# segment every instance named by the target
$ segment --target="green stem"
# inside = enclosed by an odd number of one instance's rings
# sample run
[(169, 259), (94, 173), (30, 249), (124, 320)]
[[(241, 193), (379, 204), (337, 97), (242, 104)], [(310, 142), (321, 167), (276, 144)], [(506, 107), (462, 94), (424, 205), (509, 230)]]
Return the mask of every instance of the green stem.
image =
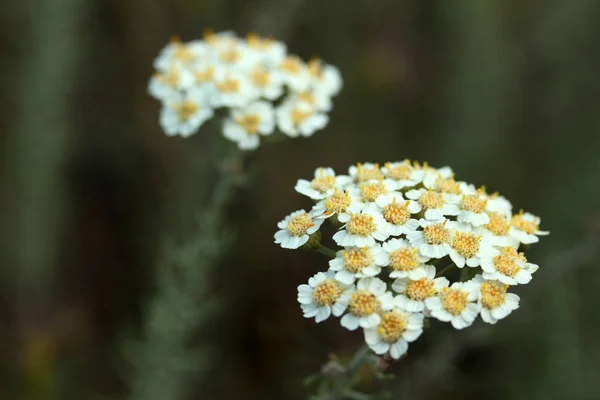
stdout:
[(321, 244), (319, 244), (319, 247), (313, 250), (326, 256), (331, 258), (335, 258), (337, 255), (336, 251), (325, 246)]
[(327, 400), (341, 400), (347, 397), (348, 393), (352, 393), (352, 388), (355, 382), (354, 379), (359, 369), (368, 361), (369, 357), (372, 353), (371, 349), (366, 344), (357, 351), (352, 358), (345, 369), (343, 376), (339, 377), (331, 382), (331, 389), (320, 399)]
[(452, 270), (455, 265), (456, 264), (452, 263), (451, 264), (445, 267), (436, 274), (436, 278), (439, 277), (445, 276), (448, 272)]

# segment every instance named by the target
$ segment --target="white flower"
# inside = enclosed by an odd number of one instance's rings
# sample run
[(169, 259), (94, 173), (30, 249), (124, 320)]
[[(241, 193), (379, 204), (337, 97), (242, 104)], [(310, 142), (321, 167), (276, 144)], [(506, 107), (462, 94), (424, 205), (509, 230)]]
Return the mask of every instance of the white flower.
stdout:
[(280, 64), (285, 58), (287, 51), (286, 45), (283, 42), (277, 41), (272, 38), (262, 38), (254, 33), (249, 33), (246, 38), (246, 43), (249, 48), (256, 53), (261, 62), (262, 63), (268, 66), (275, 66)]
[(273, 109), (270, 103), (262, 101), (252, 103), (243, 109), (232, 109), (230, 118), (224, 121), (223, 135), (227, 138), (238, 143), (238, 147), (243, 150), (252, 150), (257, 148), (260, 141), (259, 134), (264, 136), (272, 134), (274, 130), (274, 114)]
[(425, 311), (425, 302), (427, 299), (437, 295), (443, 288), (448, 286), (449, 282), (445, 277), (435, 278), (436, 268), (427, 264), (424, 268), (425, 276), (415, 280), (408, 278), (398, 278), (393, 283), (392, 288), (398, 295), (395, 299), (396, 306), (411, 312), (420, 312)]
[(223, 69), (218, 69), (215, 74), (214, 80), (215, 94), (211, 99), (215, 107), (243, 107), (259, 96), (254, 89), (247, 74)]
[(537, 265), (528, 263), (523, 253), (519, 253), (514, 247), (506, 246), (499, 250), (495, 249), (486, 257), (481, 259), (481, 267), (483, 271), (483, 278), (490, 280), (498, 280), (503, 283), (509, 285), (526, 284), (530, 282), (532, 278), (532, 273), (538, 269)]
[(529, 244), (538, 242), (539, 240), (538, 236), (548, 235), (550, 233), (546, 231), (540, 231), (539, 228), (540, 218), (532, 214), (520, 212), (520, 213), (512, 216), (511, 227), (509, 231), (509, 235), (518, 240), (524, 244)]
[(334, 96), (338, 94), (342, 87), (342, 80), (341, 75), (336, 67), (324, 63), (320, 60), (315, 58), (315, 59), (310, 60), (307, 67), (310, 78), (313, 91), (323, 96), (328, 97)]
[(295, 189), (298, 192), (311, 198), (311, 199), (318, 200), (331, 196), (336, 188), (344, 186), (348, 178), (343, 176), (337, 178), (333, 168), (317, 168), (314, 173), (314, 178), (310, 181), (302, 179), (298, 180)]
[(162, 49), (158, 57), (154, 61), (154, 68), (160, 71), (166, 71), (174, 66), (185, 67), (193, 64), (198, 58), (202, 56), (202, 51), (197, 46), (192, 48), (187, 45), (182, 43), (178, 37), (173, 37), (170, 43)]
[(391, 194), (396, 197), (402, 199), (401, 193), (393, 192), (395, 188), (395, 182), (391, 180), (383, 179), (371, 180), (358, 183), (354, 186), (348, 187), (348, 190), (352, 196), (357, 197), (363, 204), (373, 204), (378, 199), (384, 195)]
[(390, 193), (379, 195), (374, 202), (381, 211), (384, 220), (383, 231), (391, 236), (397, 236), (414, 231), (419, 227), (419, 221), (410, 217), (415, 214), (421, 211), (421, 207), (417, 202), (410, 200), (404, 201), (401, 193), (397, 192)]
[(276, 111), (277, 119), (277, 124), (280, 130), (286, 135), (293, 138), (299, 136), (310, 137), (314, 132), (323, 128), (327, 125), (329, 119), (327, 115), (318, 111), (305, 102), (289, 100), (285, 100), (282, 105), (278, 107)]
[(335, 278), (341, 282), (347, 284), (352, 284), (358, 278), (372, 277), (378, 275), (381, 271), (381, 267), (384, 263), (386, 259), (386, 255), (382, 248), (378, 243), (371, 247), (351, 247), (338, 251), (336, 257), (329, 261), (330, 271), (335, 271)]
[(289, 95), (286, 101), (303, 103), (312, 109), (319, 111), (330, 111), (332, 108), (332, 98), (329, 96), (320, 92), (314, 91), (310, 91), (298, 92), (294, 92)]
[(165, 103), (161, 112), (160, 119), (160, 123), (167, 136), (172, 136), (179, 135), (183, 137), (187, 137), (195, 133), (202, 124), (213, 116), (213, 110), (207, 101), (204, 91), (198, 90), (191, 90), (183, 94), (177, 94), (170, 97)]
[(512, 215), (512, 204), (507, 199), (502, 196), (495, 194), (488, 196), (487, 211), (492, 212), (497, 212), (502, 214), (510, 218)]
[(468, 282), (455, 282), (449, 287), (442, 288), (438, 296), (428, 298), (425, 302), (426, 307), (430, 310), (432, 317), (444, 322), (451, 322), (454, 329), (462, 329), (471, 325), (480, 311), (480, 305), (473, 302), (478, 300), (480, 287), (477, 283), (470, 281)]
[(260, 56), (250, 49), (245, 42), (236, 38), (233, 40), (227, 40), (213, 46), (213, 62), (218, 68), (228, 72), (233, 71), (249, 71), (256, 63), (260, 61)]
[(375, 244), (375, 240), (384, 241), (390, 236), (382, 231), (384, 219), (380, 214), (372, 210), (367, 209), (357, 213), (351, 214), (343, 229), (334, 234), (333, 238), (336, 243), (341, 246), (355, 246), (359, 247), (372, 246)]
[(488, 257), (492, 254), (493, 250), (489, 233), (480, 228), (473, 228), (469, 225), (465, 224), (453, 224), (453, 229), (450, 230), (450, 243), (451, 249), (449, 254), (451, 259), (459, 268), (463, 268), (465, 264), (471, 267), (476, 267), (480, 265), (481, 258)]
[(284, 82), (292, 91), (299, 92), (303, 92), (309, 90), (311, 79), (306, 64), (298, 57), (294, 55), (289, 55), (278, 65), (277, 69), (282, 73)]
[(309, 279), (308, 284), (303, 284), (298, 287), (298, 301), (301, 305), (305, 318), (310, 318), (314, 317), (317, 323), (324, 321), (332, 314), (338, 318), (345, 311), (346, 305), (339, 301), (344, 291), (349, 287), (334, 279), (333, 272), (320, 272)]
[(310, 214), (303, 210), (300, 210), (293, 212), (277, 224), (280, 230), (274, 234), (275, 243), (280, 244), (282, 248), (293, 249), (299, 248), (307, 242), (310, 235), (316, 232), (320, 227), (324, 220), (315, 220)]
[(411, 187), (415, 186), (421, 182), (419, 181), (423, 178), (419, 174), (415, 174), (414, 168), (408, 160), (402, 161), (404, 162), (386, 163), (385, 165), (381, 170), (386, 177), (395, 181), (397, 190), (407, 187)]
[(387, 266), (391, 269), (390, 278), (408, 278), (412, 280), (418, 280), (428, 276), (428, 270), (425, 264), (431, 258), (420, 255), (418, 249), (410, 246), (409, 242), (403, 239), (391, 239), (381, 245), (385, 251), (384, 255), (383, 266)]
[(415, 341), (423, 332), (423, 322), (424, 316), (420, 313), (410, 313), (398, 308), (393, 308), (392, 310), (382, 313), (380, 322), (376, 327), (365, 329), (364, 332), (365, 341), (376, 354), (382, 355), (389, 351), (390, 355), (393, 359), (398, 359), (407, 352), (409, 342)]
[(418, 231), (418, 230), (406, 233), (406, 237), (414, 247), (418, 248), (421, 254), (424, 256), (432, 258), (442, 258), (449, 254), (451, 250), (450, 241), (450, 233), (457, 223), (446, 220), (433, 222), (422, 219), (421, 218), (420, 223), (424, 230)]
[(480, 293), (478, 303), (481, 308), (481, 316), (484, 322), (494, 324), (499, 320), (508, 316), (511, 312), (519, 307), (519, 296), (512, 293), (507, 293), (508, 285), (501, 283), (503, 282), (486, 280), (480, 275), (476, 275), (473, 279), (474, 282), (480, 285)]
[(490, 233), (490, 241), (493, 245), (502, 247), (507, 246), (511, 246), (518, 247), (519, 241), (513, 238), (508, 235), (511, 226), (510, 223), (510, 219), (503, 214), (498, 212), (487, 212), (489, 222), (482, 227), (485, 231)]
[(439, 193), (435, 191), (422, 189), (414, 189), (407, 192), (405, 196), (409, 199), (418, 201), (424, 211), (424, 219), (432, 221), (436, 221), (441, 219), (445, 216), (455, 216), (461, 213), (457, 205), (449, 202), (447, 198), (443, 193)]
[(446, 180), (453, 179), (454, 174), (451, 168), (447, 166), (437, 169), (430, 167), (425, 163), (417, 170), (422, 176), (422, 181), (424, 186), (428, 189), (432, 189), (446, 193), (446, 192), (442, 190), (440, 183)]
[[(328, 218), (337, 214), (339, 222), (346, 223), (350, 218), (350, 213), (358, 213), (363, 209), (363, 205), (354, 198), (346, 191), (341, 192), (338, 188), (334, 188), (333, 194), (315, 204), (312, 210), (313, 215), (317, 218)], [(296, 190), (300, 191), (297, 184)], [(344, 178), (344, 176), (340, 177), (337, 178)]]
[(480, 226), (488, 224), (490, 220), (486, 210), (488, 199), (485, 195), (477, 193), (475, 194), (463, 195), (458, 205), (460, 209), (460, 213), (457, 218), (457, 221), (461, 223), (468, 223), (474, 226)]
[(174, 66), (163, 72), (157, 73), (156, 72), (150, 80), (148, 88), (148, 93), (156, 99), (164, 101), (174, 96), (179, 96), (179, 91), (190, 89), (194, 83), (194, 77), (191, 72), (180, 68), (176, 66)]
[(276, 100), (283, 94), (283, 76), (278, 71), (270, 69), (262, 65), (257, 65), (250, 73), (250, 80), (254, 90), (255, 90), (257, 96), (270, 100)]
[(351, 286), (350, 289), (344, 292), (338, 301), (348, 309), (348, 313), (343, 316), (341, 320), (341, 325), (350, 330), (354, 330), (359, 327), (366, 328), (371, 328), (375, 327), (381, 322), (380, 311), (386, 311), (392, 309), (394, 305), (394, 299), (392, 293), (387, 291), (386, 283), (380, 279), (371, 277), (358, 280), (357, 287)]
[(384, 179), (385, 177), (378, 164), (368, 163), (359, 163), (355, 165), (349, 167), (349, 174), (353, 181), (357, 183), (375, 180), (378, 181)]

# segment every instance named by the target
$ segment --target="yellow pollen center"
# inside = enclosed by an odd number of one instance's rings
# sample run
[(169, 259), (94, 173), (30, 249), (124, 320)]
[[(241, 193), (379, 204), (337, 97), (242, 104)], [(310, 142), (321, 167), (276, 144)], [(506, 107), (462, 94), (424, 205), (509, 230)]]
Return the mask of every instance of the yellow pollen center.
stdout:
[(301, 236), (305, 235), (308, 229), (314, 226), (313, 220), (308, 213), (304, 213), (298, 215), (291, 218), (288, 224), (287, 229), (288, 233), (292, 236)]
[(406, 330), (408, 323), (407, 317), (395, 311), (389, 311), (381, 314), (381, 321), (377, 329), (379, 334), (384, 341), (389, 343), (393, 343), (397, 341), (401, 338), (403, 334)]
[(460, 315), (466, 308), (469, 302), (468, 297), (468, 292), (463, 291), (459, 289), (444, 288), (442, 293), (441, 298), (444, 309), (453, 315)]
[(338, 300), (342, 293), (342, 289), (338, 282), (333, 279), (327, 279), (320, 283), (314, 288), (313, 293), (313, 298), (316, 305), (320, 307), (327, 306), (331, 306)]
[(490, 221), (485, 227), (495, 235), (498, 236), (502, 236), (507, 235), (510, 228), (510, 224), (505, 216), (499, 213), (495, 212), (488, 213)]
[(416, 301), (423, 301), (428, 298), (434, 296), (436, 292), (434, 281), (428, 278), (423, 278), (416, 281), (410, 281), (407, 285), (405, 292), (405, 295), (410, 299)]
[(538, 223), (524, 219), (523, 214), (518, 214), (513, 216), (512, 222), (512, 226), (529, 234), (533, 234), (539, 230), (539, 226)]
[(352, 214), (350, 219), (347, 224), (346, 227), (347, 232), (353, 235), (363, 236), (367, 236), (375, 232), (377, 228), (376, 224), (372, 216), (367, 214)]
[(515, 258), (520, 261), (524, 262), (528, 262), (523, 252), (519, 253), (516, 248), (509, 246), (505, 247), (501, 249), (502, 254)]
[(392, 168), (390, 163), (386, 164), (388, 177), (395, 180), (405, 180), (409, 179), (413, 170), (411, 166), (407, 164), (405, 165), (398, 165)]
[(457, 231), (452, 241), (452, 247), (462, 256), (466, 258), (471, 258), (475, 256), (479, 250), (481, 237), (477, 236), (470, 232), (465, 232)]
[(425, 210), (441, 208), (445, 203), (441, 193), (438, 193), (430, 190), (422, 193), (418, 200), (419, 203)]
[(240, 56), (240, 52), (235, 49), (230, 49), (232, 50), (227, 50), (220, 53), (219, 57), (220, 61), (227, 64), (231, 64), (234, 63), (239, 60)]
[(439, 191), (443, 193), (454, 194), (460, 194), (461, 192), (460, 185), (452, 178), (448, 179), (444, 179), (440, 177), (438, 177), (436, 183), (436, 187)]
[(491, 259), (497, 271), (506, 276), (513, 277), (522, 269), (517, 263), (515, 258), (509, 255), (504, 254), (500, 254)]
[(393, 202), (384, 207), (383, 212), (384, 219), (388, 222), (397, 225), (402, 225), (406, 223), (410, 218), (411, 214), (408, 209), (409, 201), (407, 201), (403, 204), (397, 203), (394, 197)]
[(328, 215), (334, 213), (342, 213), (346, 212), (351, 203), (350, 195), (346, 192), (341, 192), (336, 189), (333, 195), (327, 198), (324, 203), (326, 208), (326, 214)]
[(302, 64), (300, 61), (296, 59), (291, 57), (287, 57), (282, 63), (281, 65), (281, 69), (288, 73), (293, 74), (299, 74), (302, 70)]
[(411, 271), (418, 267), (420, 263), (418, 259), (418, 250), (415, 248), (402, 248), (391, 252), (390, 257), (390, 267), (397, 271)]
[(197, 112), (199, 108), (197, 104), (189, 100), (173, 106), (174, 110), (177, 112), (178, 116), (181, 120), (186, 121), (190, 118)]
[(320, 175), (315, 178), (311, 181), (311, 187), (319, 192), (324, 193), (333, 188), (335, 184), (335, 177), (330, 175), (323, 175), (321, 172)]
[(175, 69), (172, 69), (164, 73), (156, 75), (159, 80), (164, 84), (170, 87), (174, 87), (178, 85), (180, 79), (180, 75), (179, 71)]
[(210, 66), (203, 70), (195, 70), (194, 75), (197, 81), (200, 82), (204, 83), (213, 80), (215, 72), (215, 70), (214, 66)]
[(260, 116), (257, 114), (248, 114), (243, 116), (236, 119), (236, 123), (242, 126), (247, 133), (252, 134), (256, 134), (258, 130), (261, 120)]
[(315, 97), (313, 93), (308, 92), (304, 92), (300, 94), (299, 93), (298, 97), (300, 100), (305, 102), (311, 105), (314, 105), (315, 103)]
[(358, 182), (362, 182), (372, 180), (380, 180), (384, 178), (384, 175), (377, 164), (372, 167), (365, 167), (358, 163), (357, 168), (356, 179)]
[(315, 57), (308, 62), (308, 69), (310, 74), (317, 78), (321, 78), (322, 74), (321, 61)]
[(370, 315), (379, 311), (381, 307), (381, 303), (377, 297), (369, 291), (365, 290), (360, 290), (352, 294), (351, 298), (348, 305), (350, 313), (356, 316), (362, 317)]
[(367, 202), (374, 202), (377, 198), (379, 196), (388, 192), (385, 186), (382, 182), (375, 183), (361, 184), (360, 188), (361, 196), (362, 201)]
[(305, 122), (311, 115), (312, 113), (308, 111), (303, 111), (297, 108), (294, 108), (291, 112), (291, 118), (293, 123), (298, 126)]
[(240, 83), (239, 81), (235, 79), (228, 78), (223, 81), (218, 83), (215, 85), (217, 89), (221, 92), (226, 93), (235, 93), (239, 92), (240, 88)]
[(475, 213), (480, 213), (484, 211), (487, 205), (487, 199), (483, 198), (483, 199), (478, 195), (466, 195), (462, 197), (461, 206), (462, 210), (471, 211)]
[(342, 256), (344, 264), (344, 268), (348, 271), (354, 273), (360, 272), (365, 268), (373, 264), (373, 258), (371, 253), (368, 248), (350, 248), (342, 252)]
[(483, 307), (490, 309), (494, 309), (500, 306), (505, 303), (506, 294), (508, 286), (496, 281), (487, 281), (481, 285), (481, 299)]
[(246, 41), (249, 46), (256, 49), (261, 50), (265, 50), (269, 48), (273, 45), (275, 39), (271, 38), (262, 38), (255, 33), (249, 33), (246, 38)]
[(435, 245), (439, 245), (444, 243), (448, 243), (450, 234), (449, 230), (445, 226), (445, 220), (444, 222), (430, 225), (426, 226), (423, 230), (423, 236), (427, 244)]
[(253, 84), (256, 86), (264, 88), (268, 85), (270, 81), (270, 77), (268, 72), (263, 69), (259, 68), (252, 72), (251, 77)]

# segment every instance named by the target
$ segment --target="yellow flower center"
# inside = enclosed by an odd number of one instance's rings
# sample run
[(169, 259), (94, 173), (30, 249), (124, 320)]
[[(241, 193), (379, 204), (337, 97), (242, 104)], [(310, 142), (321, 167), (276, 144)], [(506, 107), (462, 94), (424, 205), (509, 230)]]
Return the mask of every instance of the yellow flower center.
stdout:
[(423, 230), (423, 236), (427, 244), (435, 245), (439, 245), (444, 243), (448, 243), (450, 235), (449, 230), (445, 227), (446, 221), (437, 224), (433, 224), (426, 226)]
[(176, 112), (181, 120), (186, 121), (194, 115), (198, 111), (199, 107), (194, 101), (186, 100), (179, 104), (174, 105), (173, 108)]
[(173, 36), (171, 39), (171, 43), (174, 47), (174, 51), (173, 55), (175, 59), (183, 62), (190, 63), (194, 61), (194, 55), (192, 51), (188, 47), (181, 43), (181, 39), (177, 36)]
[(308, 70), (311, 75), (317, 78), (321, 78), (322, 77), (322, 73), (321, 62), (318, 58), (312, 58), (308, 63)]
[(483, 198), (482, 200), (481, 196), (476, 194), (472, 195), (465, 195), (462, 197), (461, 206), (462, 210), (471, 211), (475, 213), (480, 213), (484, 211), (487, 205), (487, 199)]
[(377, 228), (376, 224), (372, 216), (367, 214), (352, 214), (346, 226), (347, 232), (353, 235), (363, 236), (367, 236), (375, 232)]
[(522, 269), (517, 263), (516, 258), (506, 254), (500, 254), (491, 259), (497, 271), (506, 276), (513, 277)]
[(400, 248), (391, 252), (390, 257), (390, 267), (397, 271), (411, 271), (418, 267), (420, 264), (418, 257), (418, 250), (415, 248)]
[(220, 92), (225, 93), (235, 93), (239, 92), (240, 88), (240, 83), (237, 79), (227, 78), (221, 82), (216, 83), (216, 87)]
[(414, 281), (409, 281), (405, 291), (405, 295), (410, 299), (416, 301), (423, 301), (428, 298), (434, 296), (436, 293), (435, 285), (433, 280), (428, 278), (424, 278)]
[(381, 307), (381, 303), (377, 297), (369, 291), (365, 290), (360, 290), (352, 294), (351, 298), (348, 304), (350, 313), (356, 316), (362, 317), (370, 315), (379, 311)]
[(260, 116), (257, 114), (247, 114), (241, 117), (235, 119), (237, 123), (242, 126), (247, 133), (252, 134), (256, 134), (258, 130), (261, 120)]
[(520, 261), (524, 262), (528, 262), (523, 252), (519, 253), (516, 248), (509, 246), (505, 247), (501, 249), (502, 254), (515, 258)]
[(374, 183), (361, 184), (360, 187), (361, 197), (362, 201), (367, 202), (374, 202), (377, 198), (379, 196), (388, 192), (385, 186), (382, 181), (378, 182)]
[(234, 49), (229, 49), (231, 50), (227, 50), (220, 53), (219, 56), (220, 61), (226, 64), (232, 64), (236, 62), (240, 59), (240, 53), (238, 50)]
[(287, 229), (288, 233), (292, 236), (301, 236), (305, 235), (308, 229), (314, 226), (313, 220), (309, 214), (305, 212), (305, 213), (297, 215), (291, 218), (287, 225)]
[(311, 181), (311, 187), (316, 190), (322, 193), (326, 192), (334, 187), (335, 183), (335, 177), (330, 175), (324, 175), (322, 171), (323, 170), (319, 170), (319, 175)]
[(274, 39), (270, 37), (266, 38), (262, 38), (258, 35), (253, 32), (247, 35), (246, 40), (247, 44), (251, 47), (258, 50), (266, 50), (272, 46), (274, 42)]
[(359, 273), (365, 268), (373, 264), (373, 258), (371, 252), (368, 248), (350, 248), (341, 252), (344, 264), (344, 268), (348, 271), (354, 273)]
[(265, 87), (269, 84), (270, 80), (270, 76), (268, 72), (264, 69), (259, 67), (254, 70), (251, 74), (251, 79), (254, 85), (258, 87), (264, 88)]
[(466, 308), (469, 302), (468, 297), (468, 292), (458, 289), (444, 288), (441, 294), (441, 298), (444, 309), (453, 315), (460, 315)]
[(437, 190), (443, 193), (452, 194), (461, 194), (460, 184), (456, 182), (453, 178), (444, 179), (440, 176), (436, 179), (436, 186)]
[(496, 236), (503, 236), (507, 235), (510, 228), (510, 224), (505, 216), (499, 213), (495, 212), (489, 212), (488, 214), (490, 221), (485, 227)]
[(310, 92), (303, 92), (298, 95), (298, 97), (300, 100), (305, 102), (311, 105), (314, 105), (316, 101), (315, 98), (314, 94)]
[(164, 73), (155, 75), (161, 82), (167, 86), (171, 87), (175, 87), (179, 84), (180, 76), (180, 72), (176, 69), (172, 68)]
[(362, 182), (372, 180), (380, 180), (384, 178), (384, 174), (381, 171), (378, 164), (376, 164), (372, 167), (365, 167), (361, 164), (357, 164), (357, 171), (355, 179), (359, 182)]
[(452, 241), (452, 247), (462, 256), (466, 258), (471, 258), (476, 255), (479, 250), (481, 237), (474, 234), (470, 232), (465, 232), (457, 231)]
[(334, 188), (334, 194), (327, 198), (324, 203), (326, 210), (327, 215), (335, 213), (342, 213), (346, 212), (351, 203), (351, 199), (350, 195), (346, 192), (341, 192)]
[(401, 338), (403, 334), (406, 330), (408, 324), (408, 320), (406, 316), (396, 311), (389, 311), (381, 314), (381, 321), (377, 329), (379, 334), (384, 341), (389, 343), (393, 343), (397, 341)]
[(383, 208), (383, 216), (386, 221), (393, 224), (398, 225), (402, 225), (406, 223), (410, 218), (411, 214), (408, 209), (409, 201), (407, 201), (403, 204), (397, 203), (395, 197), (392, 202)]
[(445, 203), (442, 194), (430, 190), (422, 193), (418, 200), (419, 203), (425, 210), (441, 208)]
[(340, 285), (336, 280), (332, 279), (327, 279), (320, 283), (314, 288), (313, 293), (313, 298), (316, 305), (320, 307), (327, 306), (331, 306), (338, 300), (342, 293), (342, 289)]
[(539, 230), (539, 226), (538, 222), (534, 221), (530, 221), (525, 219), (522, 213), (514, 215), (512, 221), (512, 226), (529, 234), (533, 234)]
[(506, 294), (508, 286), (496, 281), (487, 281), (481, 285), (481, 299), (483, 307), (490, 309), (494, 309), (500, 306), (505, 303)]
[(282, 63), (281, 65), (281, 69), (286, 72), (292, 74), (299, 74), (302, 70), (303, 65), (301, 61), (295, 58), (291, 57), (287, 57)]
[(291, 117), (292, 121), (296, 126), (300, 125), (306, 121), (311, 115), (312, 113), (309, 111), (303, 111), (297, 108), (293, 108), (291, 112)]
[(409, 164), (403, 164), (392, 167), (390, 163), (386, 163), (387, 172), (387, 176), (392, 179), (397, 180), (408, 180), (413, 172), (413, 167)]
[(197, 70), (193, 73), (197, 81), (201, 83), (205, 83), (213, 80), (215, 72), (215, 67), (213, 66), (209, 66), (203, 70)]

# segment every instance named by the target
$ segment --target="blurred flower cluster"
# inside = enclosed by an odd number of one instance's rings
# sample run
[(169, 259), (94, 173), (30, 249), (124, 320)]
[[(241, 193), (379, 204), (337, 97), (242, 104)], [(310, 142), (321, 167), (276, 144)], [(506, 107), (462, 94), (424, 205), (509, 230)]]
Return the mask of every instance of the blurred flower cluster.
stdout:
[[(519, 307), (519, 296), (508, 291), (510, 286), (527, 284), (538, 267), (528, 261), (523, 251), (540, 236), (549, 234), (539, 229), (540, 218), (522, 211), (513, 215), (511, 203), (504, 197), (455, 179), (449, 166), (439, 169), (407, 160), (383, 165), (365, 163), (350, 167), (347, 175), (338, 175), (330, 168), (318, 168), (311, 180), (298, 180), (295, 190), (317, 202), (310, 211), (296, 210), (278, 224), (275, 241), (284, 248), (316, 250), (331, 255), (328, 272), (320, 272), (298, 287), (298, 299), (305, 317), (321, 322), (333, 315), (341, 318), (341, 325), (350, 330), (363, 329), (366, 342), (376, 354), (388, 354), (396, 360), (407, 352), (408, 345), (422, 334), (425, 317), (451, 323), (454, 328), (462, 329), (471, 325), (479, 314), (486, 323), (494, 324)], [(324, 246), (320, 229), (326, 220), (332, 223), (332, 241), (342, 249), (335, 252)]]
[(154, 63), (156, 71), (149, 83), (149, 93), (163, 103), (160, 122), (166, 134), (187, 137), (193, 134), (218, 111), (222, 110), (224, 119), (222, 130), (224, 136), (237, 143), (240, 149), (251, 150), (259, 147), (260, 137), (273, 134), (277, 128), (288, 137), (309, 136), (326, 126), (329, 119), (327, 113), (332, 107), (332, 97), (338, 93), (343, 84), (338, 69), (315, 58), (306, 63), (297, 56), (288, 53), (284, 43), (250, 33), (244, 40), (229, 32), (216, 33), (206, 32), (203, 39), (183, 43), (176, 37), (162, 51)]

